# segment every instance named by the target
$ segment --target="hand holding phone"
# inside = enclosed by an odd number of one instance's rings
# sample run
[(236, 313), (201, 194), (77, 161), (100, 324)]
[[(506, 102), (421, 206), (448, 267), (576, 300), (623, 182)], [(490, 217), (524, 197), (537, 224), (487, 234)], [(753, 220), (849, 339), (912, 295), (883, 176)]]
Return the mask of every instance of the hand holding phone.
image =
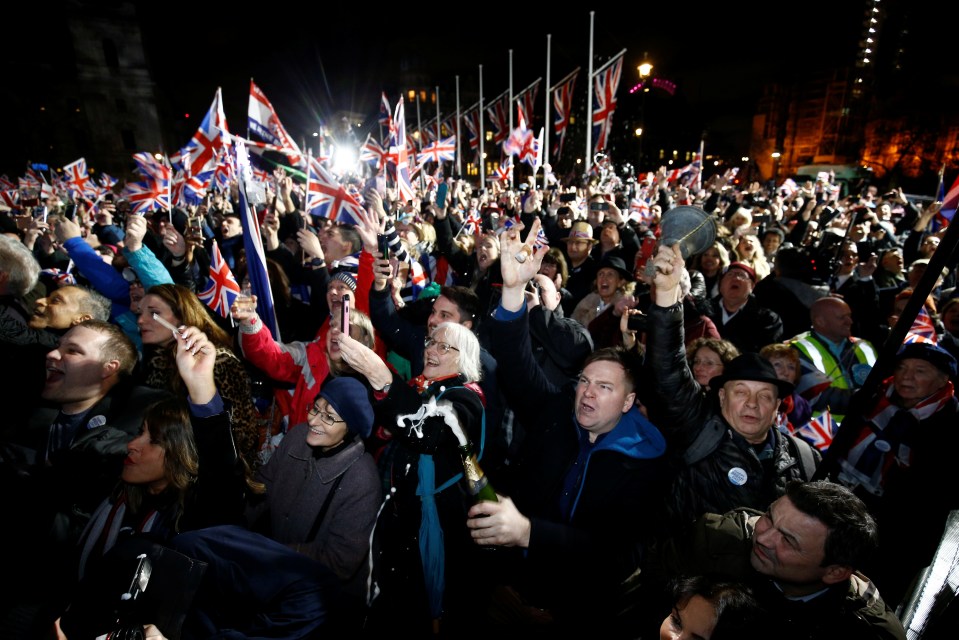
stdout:
[(350, 316), (350, 298), (347, 296), (343, 296), (341, 303), (341, 332), (349, 336)]
[(378, 249), (382, 259), (389, 259), (389, 246), (387, 237), (381, 234), (377, 236), (378, 244)]

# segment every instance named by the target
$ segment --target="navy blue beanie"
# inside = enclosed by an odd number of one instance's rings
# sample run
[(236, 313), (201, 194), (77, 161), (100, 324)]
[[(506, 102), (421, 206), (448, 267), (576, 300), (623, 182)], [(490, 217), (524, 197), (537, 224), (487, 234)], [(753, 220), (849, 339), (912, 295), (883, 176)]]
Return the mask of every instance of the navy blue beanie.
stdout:
[(346, 423), (350, 431), (357, 433), (365, 439), (370, 436), (373, 424), (373, 412), (366, 387), (356, 379), (349, 377), (336, 377), (326, 382), (321, 389), (319, 395), (329, 403), (331, 407)]

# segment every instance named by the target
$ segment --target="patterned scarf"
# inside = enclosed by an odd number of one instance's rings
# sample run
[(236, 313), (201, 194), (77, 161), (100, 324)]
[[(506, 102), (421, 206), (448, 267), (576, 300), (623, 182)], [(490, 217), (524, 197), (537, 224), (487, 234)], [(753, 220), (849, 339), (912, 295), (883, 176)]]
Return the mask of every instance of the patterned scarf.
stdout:
[(840, 460), (841, 469), (838, 480), (850, 487), (860, 486), (875, 496), (882, 496), (889, 471), (894, 468), (908, 468), (912, 461), (911, 442), (913, 434), (921, 422), (931, 417), (945, 406), (954, 393), (953, 383), (949, 382), (936, 392), (920, 401), (917, 405), (909, 409), (902, 408), (891, 402), (894, 391), (893, 377), (889, 377), (881, 384), (879, 401), (871, 411), (865, 414), (865, 421), (854, 444), (844, 459)]

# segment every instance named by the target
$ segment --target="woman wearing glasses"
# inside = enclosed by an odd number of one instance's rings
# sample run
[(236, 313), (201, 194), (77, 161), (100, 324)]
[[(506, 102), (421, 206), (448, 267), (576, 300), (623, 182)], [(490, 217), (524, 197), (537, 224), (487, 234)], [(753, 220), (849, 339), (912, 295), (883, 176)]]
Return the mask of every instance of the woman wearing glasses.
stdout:
[(385, 415), (397, 416), (392, 431), (393, 445), (380, 461), (381, 471), (388, 475), (390, 495), (377, 522), (373, 545), (373, 593), (379, 592), (372, 604), (367, 629), (374, 632), (401, 629), (421, 637), (440, 627), (445, 633), (467, 632), (470, 620), (475, 622), (478, 572), (489, 563), (489, 555), (473, 543), (465, 522), (472, 499), (461, 487), (463, 466), (458, 449), (461, 441), (453, 431), (458, 428), (481, 462), (485, 437), (484, 399), (477, 383), (481, 376), (479, 341), (469, 329), (457, 323), (441, 322), (425, 341), (423, 374), (404, 384), (373, 351), (348, 336), (336, 335), (344, 360), (367, 378)]
[(266, 486), (266, 493), (248, 512), (248, 518), (257, 530), (330, 568), (341, 580), (347, 600), (337, 611), (362, 612), (367, 578), (366, 565), (370, 535), (383, 497), (375, 463), (365, 449), (363, 440), (370, 435), (374, 419), (366, 387), (358, 380), (348, 377), (337, 377), (326, 381), (308, 412), (307, 422), (290, 429), (266, 464), (259, 469), (255, 477)]

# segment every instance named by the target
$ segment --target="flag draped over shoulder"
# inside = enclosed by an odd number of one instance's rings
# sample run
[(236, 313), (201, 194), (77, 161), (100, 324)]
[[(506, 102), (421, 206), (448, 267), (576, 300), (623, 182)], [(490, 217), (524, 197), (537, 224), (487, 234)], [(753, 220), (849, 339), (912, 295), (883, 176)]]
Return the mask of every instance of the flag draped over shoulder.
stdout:
[(252, 180), (252, 171), (248, 154), (245, 145), (242, 141), (237, 141), (236, 148), (237, 176), (239, 185), (240, 217), (243, 228), (243, 237), (248, 275), (253, 293), (257, 296), (257, 313), (269, 330), (274, 340), (280, 340), (264, 250), (262, 243), (258, 221), (254, 211), (248, 201), (246, 190), (247, 181)]
[(305, 166), (305, 157), (281, 123), (275, 110), (260, 88), (251, 79), (250, 86), (250, 95), (248, 109), (248, 123), (251, 135), (255, 134), (260, 139), (277, 147), (279, 151), (287, 156), (292, 165), (300, 167)]
[(552, 89), (552, 104), (556, 115), (553, 122), (555, 141), (552, 155), (556, 158), (561, 158), (566, 134), (570, 121), (572, 105), (572, 98), (575, 84), (579, 71), (578, 67)]
[(593, 82), (596, 101), (596, 107), (592, 114), (592, 123), (594, 130), (594, 151), (604, 151), (608, 142), (609, 134), (612, 129), (612, 120), (617, 104), (616, 95), (620, 81), (624, 54), (620, 54), (615, 60), (604, 69), (594, 74)]
[(205, 290), (197, 293), (198, 298), (226, 319), (230, 316), (230, 307), (240, 291), (240, 287), (219, 249), (217, 242), (213, 239), (211, 249), (211, 259), (210, 270)]

